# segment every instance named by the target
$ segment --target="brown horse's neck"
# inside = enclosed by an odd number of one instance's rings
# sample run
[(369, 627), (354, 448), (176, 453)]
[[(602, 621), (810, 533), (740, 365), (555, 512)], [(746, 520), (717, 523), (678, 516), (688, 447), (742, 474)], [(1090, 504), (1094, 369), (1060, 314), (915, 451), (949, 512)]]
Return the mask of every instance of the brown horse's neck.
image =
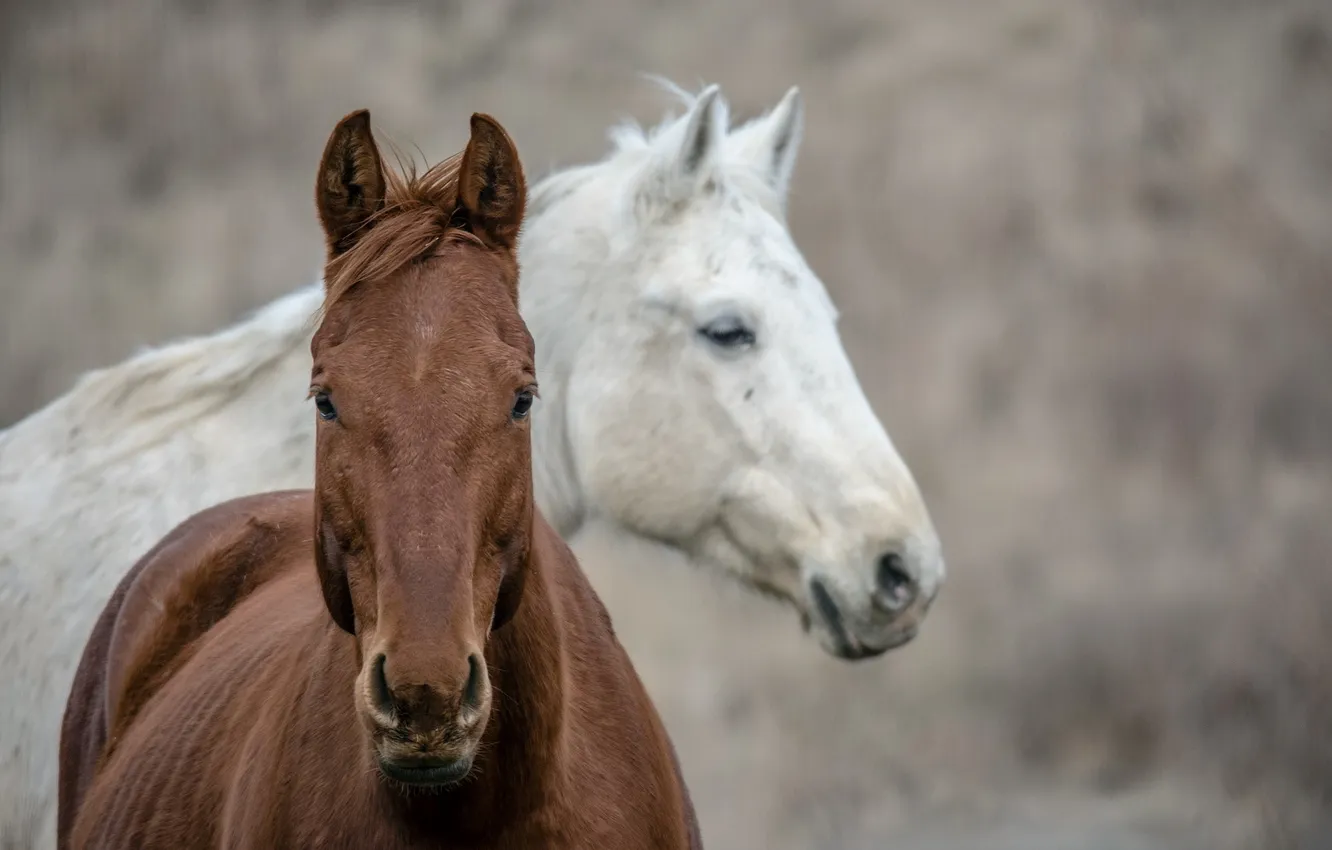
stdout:
[[(329, 669), (332, 691), (327, 697), (347, 703), (348, 742), (367, 769), (357, 772), (356, 781), (368, 783), (370, 796), (409, 828), (424, 835), (437, 834), (484, 839), (536, 808), (556, 791), (551, 784), (559, 779), (564, 715), (564, 646), (551, 567), (553, 559), (560, 557), (555, 534), (538, 515), (534, 521), (532, 545), (521, 604), (513, 618), (490, 636), (485, 655), (495, 696), (488, 725), (472, 774), (457, 786), (436, 792), (406, 792), (385, 781), (373, 767), (369, 745), (351, 708), (352, 681), (359, 666), (343, 652), (334, 652), (336, 669)], [(346, 645), (352, 640), (330, 623), (328, 638)]]

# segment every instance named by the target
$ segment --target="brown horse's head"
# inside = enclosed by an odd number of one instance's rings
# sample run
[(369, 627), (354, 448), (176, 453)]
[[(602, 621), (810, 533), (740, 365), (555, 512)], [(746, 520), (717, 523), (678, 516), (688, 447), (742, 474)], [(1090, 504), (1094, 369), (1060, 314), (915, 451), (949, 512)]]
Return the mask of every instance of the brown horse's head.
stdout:
[(385, 776), (406, 784), (446, 785), (467, 775), (489, 717), (491, 691), (484, 651), (489, 634), (513, 616), (520, 600), (531, 535), (533, 506), (528, 415), (535, 393), (534, 344), (518, 312), (516, 244), (527, 193), (517, 150), (501, 126), (488, 116), (473, 115), (467, 150), (418, 177), (385, 171), (364, 110), (349, 115), (333, 130), (320, 165), (315, 199), (328, 243), (325, 310), (313, 343), (312, 394), (318, 417), (316, 468), (316, 561), (324, 598), (333, 620), (357, 640), (361, 665), (355, 697), (379, 766)]

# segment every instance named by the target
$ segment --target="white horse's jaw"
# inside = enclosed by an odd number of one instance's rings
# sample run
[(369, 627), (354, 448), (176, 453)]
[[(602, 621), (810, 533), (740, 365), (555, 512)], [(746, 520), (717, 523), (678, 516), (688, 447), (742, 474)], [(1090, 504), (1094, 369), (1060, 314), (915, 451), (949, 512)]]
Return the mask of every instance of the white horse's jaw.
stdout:
[(680, 548), (699, 563), (794, 604), (824, 648), (842, 658), (868, 658), (914, 637), (944, 577), (939, 541), (916, 483), (868, 404), (836, 331), (836, 312), (823, 286), (804, 261), (785, 224), (785, 194), (801, 135), (801, 100), (793, 89), (772, 112), (728, 134), (726, 109), (715, 89), (707, 89), (682, 117), (648, 134), (621, 132), (618, 152), (596, 166), (566, 173), (539, 191), (543, 213), (525, 235), (523, 312), (539, 343), (538, 362), (548, 415), (538, 419), (534, 436), (541, 444), (537, 482), (561, 483), (561, 491), (542, 493), (543, 508), (566, 534), (593, 512), (630, 532)]
[[(873, 657), (914, 639), (943, 582), (946, 569), (939, 540), (917, 485), (868, 410), (865, 425), (882, 434), (875, 451), (857, 447), (857, 440), (827, 444), (812, 440), (791, 452), (799, 437), (788, 437), (786, 449), (730, 476), (702, 551), (722, 561), (740, 580), (761, 586), (793, 603), (810, 631), (827, 652), (846, 659)], [(849, 434), (856, 423), (844, 415), (835, 417)]]

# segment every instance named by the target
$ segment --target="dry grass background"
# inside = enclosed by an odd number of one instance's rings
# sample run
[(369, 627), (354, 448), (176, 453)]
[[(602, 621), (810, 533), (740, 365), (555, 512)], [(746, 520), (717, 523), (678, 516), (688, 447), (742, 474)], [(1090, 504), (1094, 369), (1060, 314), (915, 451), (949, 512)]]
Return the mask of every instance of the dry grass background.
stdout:
[(438, 159), (462, 146), (471, 110), (492, 111), (512, 131), (534, 173), (600, 156), (607, 126), (626, 115), (655, 121), (666, 102), (637, 73), (720, 83), (743, 117), (768, 107), (795, 82), (807, 94), (808, 128), (794, 186), (793, 232), (844, 312), (843, 335), (871, 397), (929, 497), (950, 561), (950, 582), (918, 642), (877, 662), (845, 666), (801, 639), (794, 618), (651, 549), (593, 530), (577, 543), (677, 741), (711, 848), (1075, 848), (1332, 846), (1332, 332), (1332, 4), (1310, 0), (740, 0), (678, 3), (505, 0), (361, 4), (330, 0), (9, 0), (0, 7), (0, 423), (10, 423), (65, 389), (79, 371), (119, 359), (140, 345), (216, 328), (316, 274), (321, 249), (310, 197), (314, 166), (329, 128), (348, 110), (370, 106), (381, 131)]

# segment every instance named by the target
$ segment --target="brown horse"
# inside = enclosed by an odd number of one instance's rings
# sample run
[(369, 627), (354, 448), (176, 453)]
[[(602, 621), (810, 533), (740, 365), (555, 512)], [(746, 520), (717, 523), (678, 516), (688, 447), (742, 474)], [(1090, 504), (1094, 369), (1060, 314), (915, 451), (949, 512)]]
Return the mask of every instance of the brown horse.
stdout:
[(527, 192), (511, 139), (492, 118), (474, 114), (467, 150), (418, 177), (385, 171), (364, 110), (347, 116), (333, 131), (320, 166), (315, 197), (329, 248), (325, 309), (313, 343), (312, 394), (318, 417), (315, 490), (257, 495), (218, 505), (182, 523), (135, 566), (106, 607), (87, 646), (68, 702), (61, 743), (61, 847), (112, 848), (681, 848), (701, 846), (690, 801), (663, 726), (574, 556), (534, 508), (528, 418), (536, 390), (533, 343), (518, 312), (516, 244)]

